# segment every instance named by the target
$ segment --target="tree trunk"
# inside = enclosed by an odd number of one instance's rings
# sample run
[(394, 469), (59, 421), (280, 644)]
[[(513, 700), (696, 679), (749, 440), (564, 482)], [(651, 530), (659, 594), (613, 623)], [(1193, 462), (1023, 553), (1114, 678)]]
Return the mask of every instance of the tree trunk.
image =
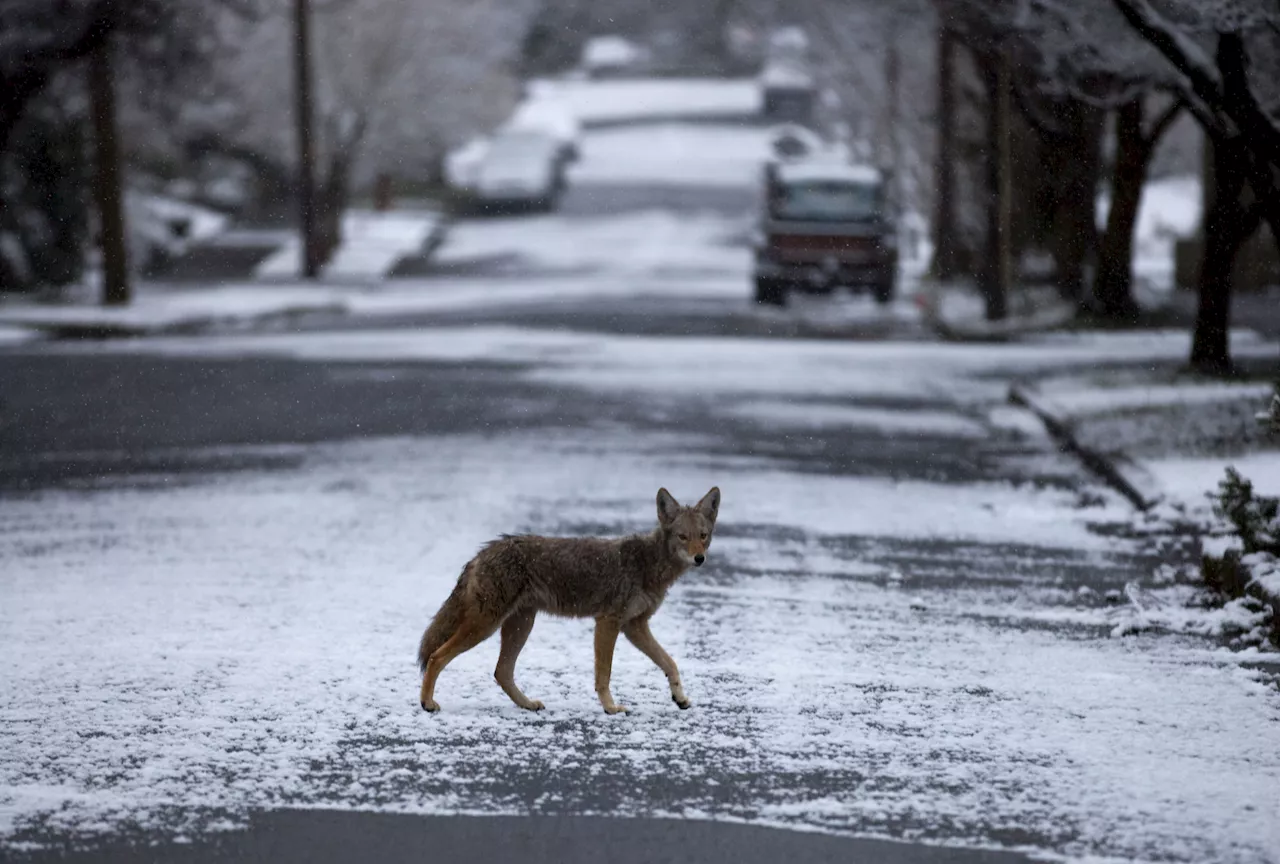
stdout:
[(1140, 311), (1132, 296), (1132, 264), (1134, 232), (1151, 148), (1143, 134), (1142, 124), (1143, 110), (1142, 98), (1138, 97), (1122, 105), (1117, 113), (1116, 134), (1116, 154), (1112, 177), (1110, 206), (1100, 248), (1095, 293), (1103, 315), (1112, 319), (1133, 322)]
[(1228, 374), (1232, 369), (1229, 346), (1230, 303), (1235, 259), (1239, 248), (1257, 226), (1257, 216), (1247, 209), (1241, 199), (1246, 180), (1248, 150), (1237, 137), (1205, 144), (1212, 147), (1214, 190), (1205, 221), (1205, 241), (1198, 282), (1199, 305), (1193, 336), (1190, 363), (1195, 370), (1211, 374)]
[(1008, 296), (1011, 278), (1010, 217), (1011, 192), (1010, 161), (1010, 66), (1006, 51), (1001, 50), (992, 59), (984, 76), (988, 89), (986, 175), (988, 200), (986, 248), (982, 279), (986, 319), (992, 321), (1004, 319), (1007, 315)]
[(1082, 305), (1085, 298), (1086, 264), (1091, 253), (1097, 249), (1096, 208), (1096, 192), (1100, 167), (1101, 115), (1099, 111), (1075, 99), (1062, 105), (1061, 115), (1066, 132), (1059, 146), (1059, 193), (1053, 220), (1053, 251), (1059, 291), (1064, 298)]
[(348, 201), (349, 182), (352, 154), (344, 151), (335, 154), (326, 174), (319, 185), (315, 199), (315, 232), (314, 245), (319, 267), (327, 263), (342, 242), (342, 220)]
[(310, 15), (309, 0), (294, 0), (295, 50), (295, 85), (298, 158), (298, 182), (302, 259), (301, 274), (305, 279), (318, 278), (322, 260), (316, 234), (314, 187), (310, 45)]
[(935, 175), (935, 209), (933, 229), (934, 243), (933, 274), (936, 278), (943, 281), (955, 279), (960, 273), (958, 225), (955, 203), (956, 128), (955, 123), (956, 110), (955, 87), (954, 36), (947, 26), (940, 24), (938, 32), (938, 81), (938, 133)]
[(88, 72), (96, 165), (94, 195), (99, 217), (100, 248), (102, 257), (103, 301), (106, 305), (124, 305), (131, 301), (120, 172), (120, 161), (116, 127), (114, 85), (111, 54), (111, 43), (107, 40), (91, 55)]

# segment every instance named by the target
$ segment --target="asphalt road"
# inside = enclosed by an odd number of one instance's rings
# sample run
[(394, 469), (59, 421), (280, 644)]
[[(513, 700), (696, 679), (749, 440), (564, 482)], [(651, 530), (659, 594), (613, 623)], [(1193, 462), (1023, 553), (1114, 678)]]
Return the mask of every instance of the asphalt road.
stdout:
[(288, 861), (305, 861), (320, 864), (361, 861), (527, 862), (531, 864), (596, 864), (603, 859), (616, 864), (773, 864), (784, 859), (816, 864), (1009, 864), (1032, 860), (1020, 854), (839, 837), (728, 823), (658, 819), (617, 819), (583, 816), (480, 817), (430, 817), (318, 810), (285, 810), (255, 815), (248, 830), (216, 834), (185, 843), (118, 842), (89, 849), (56, 849), (7, 859), (35, 864), (58, 861), (100, 864), (239, 862), (270, 864)]

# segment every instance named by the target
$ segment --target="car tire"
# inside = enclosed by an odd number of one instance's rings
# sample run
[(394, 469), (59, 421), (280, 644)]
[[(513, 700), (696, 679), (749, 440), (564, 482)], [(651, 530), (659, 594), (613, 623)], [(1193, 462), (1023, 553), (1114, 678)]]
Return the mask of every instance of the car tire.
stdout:
[(786, 286), (779, 280), (757, 277), (755, 281), (755, 300), (757, 304), (771, 306), (782, 307), (786, 305)]
[(894, 283), (891, 281), (887, 281), (876, 284), (873, 289), (873, 295), (876, 303), (881, 306), (889, 305), (892, 302), (894, 294)]

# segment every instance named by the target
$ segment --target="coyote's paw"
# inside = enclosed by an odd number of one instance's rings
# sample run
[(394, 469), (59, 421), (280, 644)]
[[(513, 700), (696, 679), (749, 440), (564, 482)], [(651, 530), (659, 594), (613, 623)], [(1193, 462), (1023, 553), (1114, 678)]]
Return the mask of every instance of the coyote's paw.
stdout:
[(690, 708), (692, 704), (691, 701), (686, 698), (682, 699), (678, 698), (673, 695), (673, 700), (678, 707), (682, 710)]
[(420, 703), (422, 710), (432, 713), (438, 712), (440, 708), (439, 704), (433, 700), (427, 700)]
[(627, 707), (615, 704), (615, 705), (604, 707), (605, 713), (611, 715), (622, 713), (628, 713)]
[(526, 705), (520, 706), (527, 710), (534, 711), (539, 711), (544, 710), (545, 706), (543, 702), (539, 700), (530, 700)]

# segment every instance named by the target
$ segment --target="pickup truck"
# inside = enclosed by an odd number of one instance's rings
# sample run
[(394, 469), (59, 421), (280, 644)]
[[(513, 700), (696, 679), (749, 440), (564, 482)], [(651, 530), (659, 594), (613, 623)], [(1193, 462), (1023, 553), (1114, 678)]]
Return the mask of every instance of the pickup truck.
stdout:
[(879, 304), (888, 304), (893, 298), (898, 259), (897, 228), (890, 211), (884, 174), (873, 167), (839, 161), (804, 160), (781, 164), (771, 162), (766, 165), (762, 210), (754, 245), (755, 300), (760, 304), (784, 306), (789, 292), (830, 293), (838, 287), (870, 292)]

